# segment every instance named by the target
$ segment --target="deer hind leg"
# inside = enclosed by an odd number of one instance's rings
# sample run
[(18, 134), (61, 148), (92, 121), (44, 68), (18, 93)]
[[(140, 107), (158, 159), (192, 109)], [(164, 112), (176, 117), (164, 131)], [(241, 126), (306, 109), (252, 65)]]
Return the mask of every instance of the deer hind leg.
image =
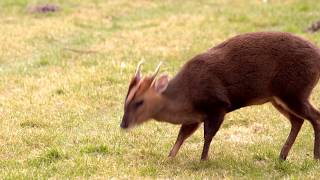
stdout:
[(306, 119), (310, 121), (313, 127), (314, 131), (314, 158), (319, 160), (320, 158), (320, 112), (313, 107), (310, 103), (307, 98), (302, 99), (288, 98), (282, 98), (281, 100), (285, 103), (292, 113), (293, 113), (301, 118)]
[(279, 158), (282, 160), (286, 160), (286, 159), (291, 148), (294, 143), (299, 132), (304, 121), (303, 119), (290, 112), (287, 107), (275, 101), (272, 102), (272, 103), (275, 108), (282, 114), (290, 120), (291, 125), (291, 129), (288, 137), (286, 141), (281, 150)]
[(169, 157), (175, 157), (184, 141), (194, 133), (198, 128), (200, 124), (201, 123), (193, 123), (195, 124), (182, 125), (179, 131), (179, 133), (176, 141), (174, 145), (169, 154)]

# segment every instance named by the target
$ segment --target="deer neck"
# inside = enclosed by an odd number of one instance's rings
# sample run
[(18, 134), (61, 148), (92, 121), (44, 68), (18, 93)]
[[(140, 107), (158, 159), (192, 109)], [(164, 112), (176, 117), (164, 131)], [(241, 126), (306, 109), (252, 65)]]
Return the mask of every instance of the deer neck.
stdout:
[(186, 99), (178, 95), (174, 96), (170, 96), (164, 93), (162, 98), (159, 99), (159, 104), (161, 104), (159, 110), (154, 117), (155, 120), (159, 121), (168, 122), (174, 124), (189, 124), (199, 122), (203, 121), (202, 120), (202, 115), (194, 110), (193, 109), (191, 104), (186, 101)]

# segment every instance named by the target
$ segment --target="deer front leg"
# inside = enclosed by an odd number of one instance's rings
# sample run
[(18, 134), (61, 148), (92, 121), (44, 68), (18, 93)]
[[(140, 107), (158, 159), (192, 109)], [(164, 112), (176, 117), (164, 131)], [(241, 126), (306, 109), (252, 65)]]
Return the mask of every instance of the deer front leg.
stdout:
[(208, 158), (208, 153), (209, 149), (212, 139), (215, 135), (219, 129), (224, 119), (225, 111), (218, 111), (214, 113), (212, 113), (205, 118), (204, 123), (204, 144), (202, 153), (201, 158), (201, 160), (207, 160)]
[(179, 131), (179, 133), (176, 141), (174, 145), (169, 154), (169, 157), (175, 157), (184, 141), (194, 133), (199, 126), (200, 123), (193, 123), (195, 124), (182, 125)]

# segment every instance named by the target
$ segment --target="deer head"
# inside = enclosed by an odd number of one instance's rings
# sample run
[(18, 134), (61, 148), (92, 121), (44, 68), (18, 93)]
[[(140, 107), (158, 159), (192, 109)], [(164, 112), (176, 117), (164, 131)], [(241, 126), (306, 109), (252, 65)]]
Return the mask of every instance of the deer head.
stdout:
[(154, 117), (154, 115), (162, 108), (162, 104), (163, 97), (162, 93), (166, 90), (169, 80), (167, 75), (161, 75), (158, 79), (157, 77), (161, 64), (160, 62), (152, 76), (142, 77), (141, 72), (141, 68), (142, 62), (140, 62), (137, 67), (135, 75), (130, 82), (128, 92), (125, 100), (124, 109), (124, 113), (120, 127), (124, 129), (130, 128), (143, 123)]

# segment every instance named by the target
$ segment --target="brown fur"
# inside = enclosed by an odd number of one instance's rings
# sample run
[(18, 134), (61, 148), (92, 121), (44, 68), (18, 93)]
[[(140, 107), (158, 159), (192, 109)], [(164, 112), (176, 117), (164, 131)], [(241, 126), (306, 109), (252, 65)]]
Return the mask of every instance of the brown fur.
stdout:
[[(126, 103), (124, 104), (129, 104), (132, 100), (135, 97), (133, 96), (138, 96), (144, 93), (150, 86), (152, 82), (153, 81), (149, 78), (145, 78), (145, 79), (140, 80), (142, 81), (137, 82), (134, 80), (133, 81), (132, 85), (129, 89), (128, 94), (126, 98)], [(134, 78), (132, 79), (136, 79)]]
[[(130, 124), (135, 124), (135, 121), (141, 123), (151, 118), (176, 124), (182, 124), (177, 141), (169, 156), (175, 156), (184, 140), (196, 130), (200, 123), (204, 121), (204, 131), (205, 141), (201, 159), (207, 159), (209, 147), (213, 137), (219, 129), (226, 113), (247, 106), (272, 102), (275, 107), (290, 120), (292, 127), (290, 134), (281, 152), (280, 157), (285, 160), (305, 118), (312, 123), (315, 133), (315, 140), (314, 155), (316, 159), (320, 159), (320, 113), (309, 103), (308, 99), (312, 90), (318, 81), (320, 73), (320, 51), (316, 46), (301, 38), (288, 33), (274, 32), (261, 32), (257, 33), (250, 33), (236, 36), (216, 46), (204, 53), (197, 55), (185, 64), (182, 69), (167, 85), (164, 91), (158, 93), (149, 81), (140, 91), (125, 108), (125, 113), (122, 124), (123, 129)], [(144, 104), (138, 108), (131, 107), (138, 100), (144, 100)], [(143, 118), (141, 114), (146, 114)]]

